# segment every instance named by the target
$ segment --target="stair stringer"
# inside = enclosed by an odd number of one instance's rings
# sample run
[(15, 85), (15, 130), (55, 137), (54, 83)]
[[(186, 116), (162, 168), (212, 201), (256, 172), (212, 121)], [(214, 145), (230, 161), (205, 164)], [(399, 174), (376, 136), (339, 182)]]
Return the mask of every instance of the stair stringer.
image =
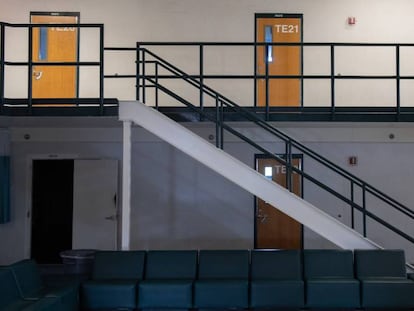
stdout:
[(150, 107), (146, 106), (138, 101), (121, 101), (119, 105), (119, 120), (135, 123), (203, 164), (237, 185), (265, 201), (340, 247), (346, 249), (377, 249), (381, 247), (363, 236), (310, 203), (290, 192), (276, 183), (270, 180), (247, 165), (223, 151), (176, 122)]

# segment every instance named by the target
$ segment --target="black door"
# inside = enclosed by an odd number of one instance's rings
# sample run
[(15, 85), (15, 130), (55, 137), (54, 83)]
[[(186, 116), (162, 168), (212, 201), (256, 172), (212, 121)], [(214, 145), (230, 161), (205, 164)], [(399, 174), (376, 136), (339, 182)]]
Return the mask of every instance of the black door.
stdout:
[(33, 166), (32, 191), (32, 221), (31, 244), (31, 258), (35, 259), (38, 263), (48, 264), (61, 263), (59, 252), (72, 248), (72, 228), (73, 206), (73, 180), (74, 160), (33, 160)]

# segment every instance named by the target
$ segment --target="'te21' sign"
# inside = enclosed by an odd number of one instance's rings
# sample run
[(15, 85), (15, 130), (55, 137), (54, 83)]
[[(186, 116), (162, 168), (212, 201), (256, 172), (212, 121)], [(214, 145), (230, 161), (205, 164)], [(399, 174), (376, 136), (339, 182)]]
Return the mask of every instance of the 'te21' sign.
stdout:
[(299, 26), (297, 25), (289, 25), (281, 24), (277, 24), (273, 26), (275, 27), (277, 33), (298, 33), (299, 31)]

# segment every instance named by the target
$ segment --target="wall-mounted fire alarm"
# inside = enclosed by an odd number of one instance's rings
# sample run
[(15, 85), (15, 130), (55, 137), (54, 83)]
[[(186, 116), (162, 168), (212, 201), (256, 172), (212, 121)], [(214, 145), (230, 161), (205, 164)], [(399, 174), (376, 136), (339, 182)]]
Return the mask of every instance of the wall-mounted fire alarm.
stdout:
[(348, 159), (348, 164), (351, 166), (356, 166), (358, 163), (358, 158), (355, 156), (350, 156)]
[(351, 16), (347, 18), (347, 21), (348, 25), (355, 25), (356, 23), (356, 18)]

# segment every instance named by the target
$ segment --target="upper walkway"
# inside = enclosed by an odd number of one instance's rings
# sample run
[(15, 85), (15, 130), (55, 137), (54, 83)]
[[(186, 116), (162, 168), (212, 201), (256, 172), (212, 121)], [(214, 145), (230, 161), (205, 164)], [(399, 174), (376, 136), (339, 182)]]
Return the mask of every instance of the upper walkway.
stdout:
[[(137, 42), (134, 47), (109, 47), (104, 44), (104, 24), (76, 24), (79, 48), (76, 61), (57, 61), (49, 62), (36, 60), (33, 43), (35, 30), (40, 28), (74, 26), (62, 24), (13, 24), (0, 22), (0, 115), (7, 116), (116, 116), (118, 112), (118, 100), (139, 100), (157, 108), (177, 121), (196, 122), (203, 120), (166, 92), (165, 88), (203, 110), (215, 109), (216, 103), (206, 95), (205, 88), (211, 88), (264, 120), (273, 121), (307, 121), (414, 122), (414, 95), (412, 85), (414, 81), (413, 44), (385, 43), (368, 43), (312, 42), (290, 43), (220, 42)], [(45, 68), (76, 68), (75, 96), (71, 98), (36, 98), (33, 94), (34, 81), (40, 78), (36, 69), (41, 66)], [(300, 71), (296, 75), (276, 74), (271, 71), (267, 62), (259, 71), (258, 57), (271, 46), (294, 46), (300, 49)], [(271, 97), (272, 81), (289, 79), (299, 81), (299, 100), (296, 106), (273, 106)], [(240, 119), (234, 111), (223, 109), (223, 118), (228, 121)], [(190, 81), (198, 81), (198, 87)]]

